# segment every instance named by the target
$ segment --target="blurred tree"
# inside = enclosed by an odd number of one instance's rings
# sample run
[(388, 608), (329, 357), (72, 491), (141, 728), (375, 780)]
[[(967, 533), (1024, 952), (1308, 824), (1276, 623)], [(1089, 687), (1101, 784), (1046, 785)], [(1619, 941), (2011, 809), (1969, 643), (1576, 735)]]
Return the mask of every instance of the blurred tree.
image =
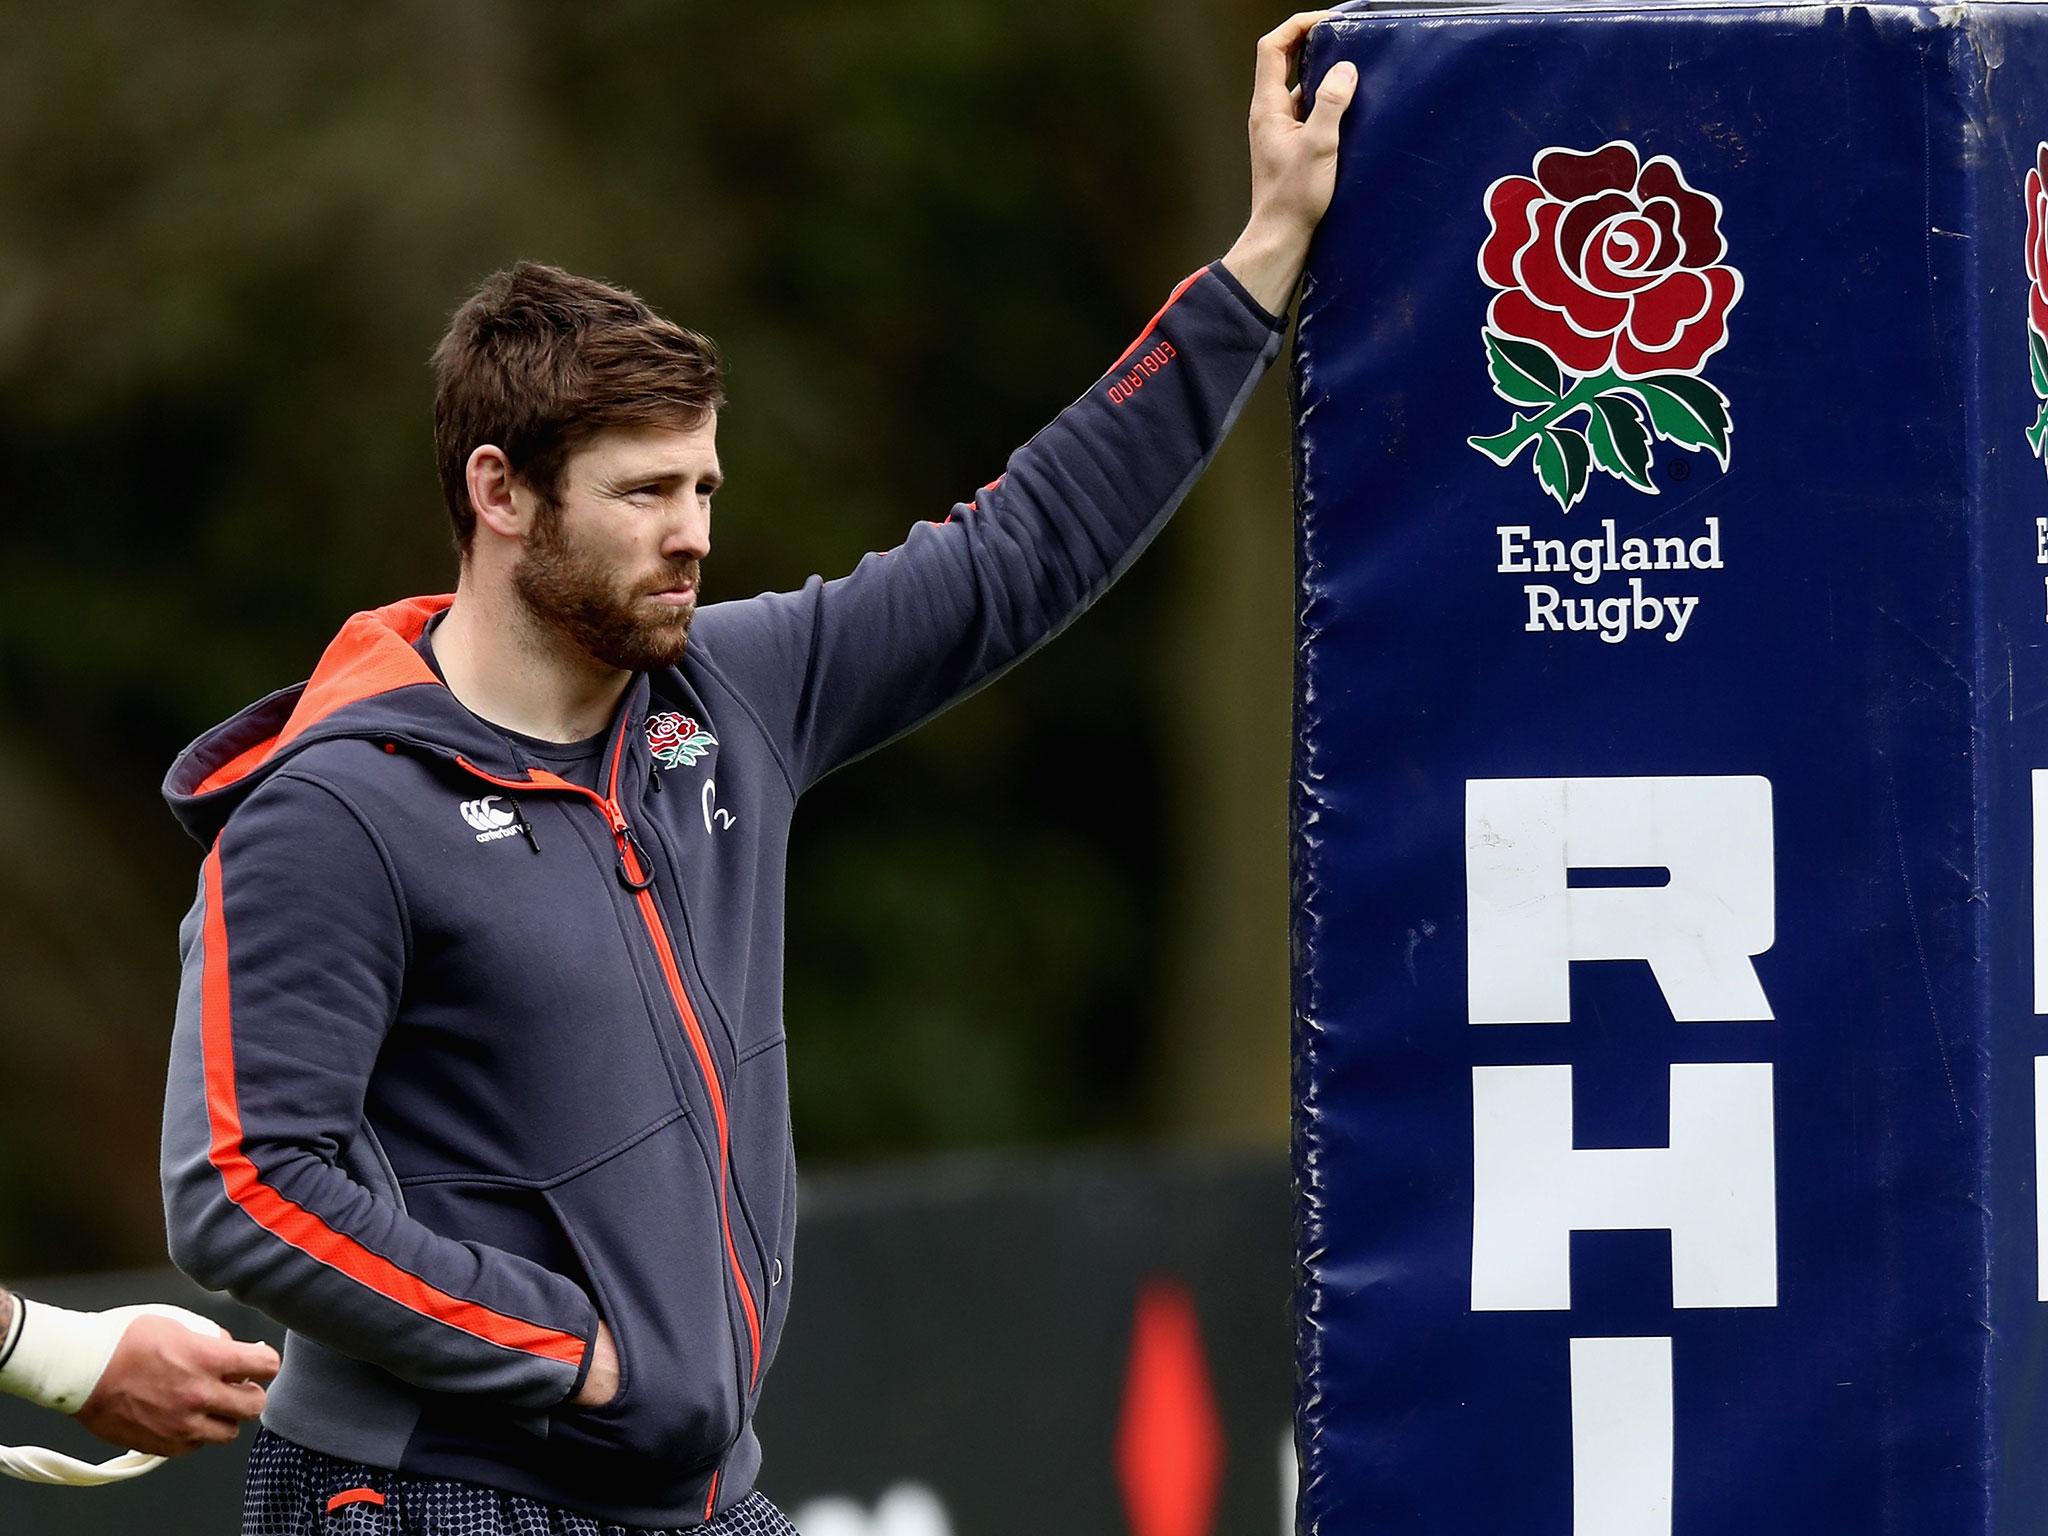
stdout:
[[(1181, 1131), (1250, 1141), (1284, 1136), (1288, 1122), (1289, 916), (1287, 856), (1287, 792), (1292, 737), (1291, 654), (1294, 603), (1289, 418), (1285, 380), (1276, 376), (1259, 392), (1213, 463), (1173, 545), (1177, 601), (1153, 687), (1179, 711), (1168, 732), (1173, 817), (1167, 883), (1171, 927), (1164, 1015), (1174, 1041), (1151, 1075), (1153, 1107), (1162, 1122)], [(1253, 40), (1284, 18), (1284, 10), (1240, 0), (1151, 0), (1151, 35), (1172, 38), (1185, 96), (1206, 109), (1178, 113), (1181, 173), (1192, 226), (1213, 242), (1226, 242), (1243, 220), (1250, 190), (1245, 123), (1250, 95)]]
[[(427, 355), (447, 314), (485, 272), (530, 255), (616, 280), (721, 341), (731, 365), (712, 600), (838, 571), (966, 494), (1112, 358), (1176, 277), (1226, 245), (1243, 211), (1242, 111), (1257, 20), (1218, 0), (1149, 16), (1105, 0), (901, 0), (756, 8), (617, 0), (566, 7), (506, 0), (319, 10), (105, 0), (0, 15), (0, 731), (0, 1175), (0, 1271), (159, 1258), (152, 1144), (175, 979), (174, 934), (198, 861), (155, 797), (164, 767), (191, 735), (261, 693), (301, 677), (349, 610), (453, 581), (431, 463)], [(1275, 381), (1255, 446), (1235, 444), (1154, 557), (1057, 647), (900, 745), (830, 780), (805, 804), (792, 854), (788, 1002), (798, 1134), (806, 1158), (1181, 1128), (1282, 1132), (1287, 513)]]

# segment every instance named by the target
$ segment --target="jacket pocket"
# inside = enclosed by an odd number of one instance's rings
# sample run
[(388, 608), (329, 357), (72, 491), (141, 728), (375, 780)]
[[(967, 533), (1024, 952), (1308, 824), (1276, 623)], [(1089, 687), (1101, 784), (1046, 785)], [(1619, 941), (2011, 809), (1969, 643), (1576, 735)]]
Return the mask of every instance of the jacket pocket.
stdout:
[(763, 1331), (763, 1354), (761, 1374), (763, 1382), (777, 1350), (789, 1309), (793, 1280), (797, 1193), (793, 1141), (786, 1135), (784, 1139), (784, 1165), (781, 1197), (773, 1240), (775, 1245), (769, 1257), (768, 1292)]
[(402, 1211), (407, 1209), (405, 1197), (398, 1176), (368, 1120), (364, 1119), (359, 1125), (356, 1136), (343, 1148), (340, 1161), (342, 1168), (374, 1194), (387, 1199)]
[(669, 1476), (715, 1463), (740, 1432), (742, 1380), (714, 1176), (692, 1121), (683, 1118), (636, 1143), (617, 1156), (546, 1188), (542, 1193), (579, 1261), (620, 1358), (620, 1386), (611, 1401), (595, 1408), (566, 1405), (555, 1410), (551, 1439), (601, 1453), (611, 1452)]
[[(572, 1181), (604, 1163), (629, 1154), (637, 1145), (685, 1119), (688, 1112), (678, 1107), (552, 1180), (471, 1171), (408, 1176), (394, 1180), (391, 1197), (401, 1209), (440, 1235), (505, 1250), (571, 1280), (590, 1293), (591, 1281), (546, 1191), (550, 1185)], [(360, 1175), (374, 1189), (380, 1176), (371, 1171)], [(374, 1170), (377, 1164), (358, 1152), (364, 1168)]]
[(755, 1392), (765, 1380), (788, 1306), (795, 1220), (794, 1158), (787, 1111), (786, 1054), (784, 1038), (778, 1033), (740, 1058), (727, 1082), (733, 1138), (733, 1203), (737, 1232), (752, 1275), (761, 1318), (761, 1366)]

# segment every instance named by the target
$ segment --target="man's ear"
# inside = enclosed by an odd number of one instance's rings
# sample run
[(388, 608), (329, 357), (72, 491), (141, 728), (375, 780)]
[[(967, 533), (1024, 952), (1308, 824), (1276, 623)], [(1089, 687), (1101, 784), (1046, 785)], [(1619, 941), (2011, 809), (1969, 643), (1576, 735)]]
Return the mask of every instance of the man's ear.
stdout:
[(523, 539), (529, 528), (533, 501), (531, 494), (517, 482), (504, 451), (495, 445), (483, 444), (474, 449), (466, 464), (465, 475), (471, 506), (479, 525), (499, 536), (516, 540)]

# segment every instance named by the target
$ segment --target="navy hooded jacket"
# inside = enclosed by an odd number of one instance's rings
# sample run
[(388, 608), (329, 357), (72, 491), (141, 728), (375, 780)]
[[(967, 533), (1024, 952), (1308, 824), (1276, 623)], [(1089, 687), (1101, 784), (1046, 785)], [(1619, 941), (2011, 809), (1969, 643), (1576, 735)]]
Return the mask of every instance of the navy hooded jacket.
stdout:
[[(414, 647), (447, 598), (412, 599), (350, 618), (306, 682), (264, 699), (199, 739), (171, 767), (165, 795), (208, 853), (181, 937), (183, 968), (164, 1121), (162, 1174), (171, 1257), (192, 1278), (264, 1310), (290, 1331), (264, 1423), (302, 1446), (410, 1474), (478, 1482), (628, 1525), (690, 1525), (746, 1497), (761, 1459), (750, 1423), (789, 1305), (795, 1206), (781, 1002), (785, 843), (794, 803), (809, 785), (986, 683), (1072, 621), (1138, 555), (1198, 476), (1280, 345), (1279, 325), (1217, 264), (1191, 275), (1109, 373), (1012, 457), (997, 482), (843, 578), (702, 609), (678, 667), (636, 675), (611, 726), (598, 792), (551, 775), (457, 702)], [(574, 1407), (602, 1318), (615, 1338), (621, 1384), (607, 1405)]]

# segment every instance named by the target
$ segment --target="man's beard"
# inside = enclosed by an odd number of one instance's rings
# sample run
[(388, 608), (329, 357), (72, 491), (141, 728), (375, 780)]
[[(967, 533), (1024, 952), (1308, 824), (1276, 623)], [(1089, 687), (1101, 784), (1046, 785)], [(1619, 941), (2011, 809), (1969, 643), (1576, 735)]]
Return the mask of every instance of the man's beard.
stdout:
[(675, 607), (649, 602), (652, 594), (688, 584), (701, 595), (700, 562), (692, 558), (635, 581), (619, 579), (599, 560), (564, 538), (559, 510), (543, 507), (512, 575), (513, 590), (533, 615), (605, 665), (625, 671), (642, 671), (675, 665), (683, 657), (696, 603)]

